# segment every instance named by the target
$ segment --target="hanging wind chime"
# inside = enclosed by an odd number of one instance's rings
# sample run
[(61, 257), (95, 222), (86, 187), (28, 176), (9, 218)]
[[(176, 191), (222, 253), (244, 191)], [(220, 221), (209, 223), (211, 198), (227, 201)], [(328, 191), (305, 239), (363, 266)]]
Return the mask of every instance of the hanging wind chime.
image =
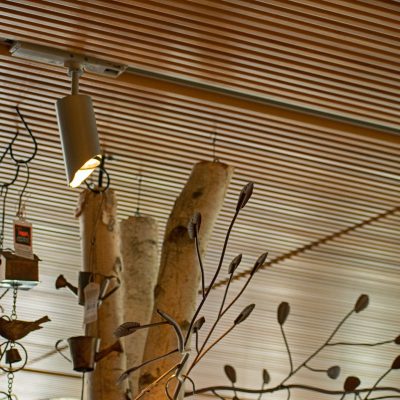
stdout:
[[(8, 382), (7, 392), (1, 392), (8, 400), (17, 398), (13, 393), (14, 373), (24, 368), (28, 359), (28, 355), (24, 345), (19, 341), (31, 332), (41, 328), (41, 324), (50, 321), (47, 315), (35, 321), (26, 321), (18, 320), (17, 311), (17, 300), (19, 290), (28, 290), (36, 286), (39, 282), (39, 258), (33, 253), (32, 244), (32, 225), (26, 218), (23, 197), (29, 182), (30, 174), (29, 165), (36, 155), (37, 151), (37, 143), (35, 138), (17, 106), (16, 110), (33, 143), (33, 150), (24, 158), (17, 158), (14, 147), (19, 134), (18, 130), (0, 157), (0, 165), (8, 155), (16, 167), (14, 176), (7, 182), (0, 182), (0, 195), (2, 199), (2, 210), (0, 234), (0, 287), (5, 289), (0, 299), (11, 291), (13, 296), (12, 307), (10, 315), (3, 314), (0, 318), (0, 337), (6, 340), (0, 344), (0, 369), (7, 374)], [(18, 207), (13, 226), (14, 249), (3, 249), (6, 220), (7, 196), (10, 188), (15, 185), (19, 177), (22, 165), (26, 170), (26, 181), (19, 196)]]

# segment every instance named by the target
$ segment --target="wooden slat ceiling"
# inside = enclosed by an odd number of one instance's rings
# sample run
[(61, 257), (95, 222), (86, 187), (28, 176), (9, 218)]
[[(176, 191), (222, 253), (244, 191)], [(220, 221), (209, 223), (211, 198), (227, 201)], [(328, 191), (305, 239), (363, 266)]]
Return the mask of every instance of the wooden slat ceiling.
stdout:
[[(131, 70), (116, 79), (87, 74), (81, 79), (81, 90), (93, 97), (102, 145), (116, 159), (108, 164), (113, 188), (118, 194), (120, 219), (134, 214), (137, 204), (138, 173), (144, 175), (140, 210), (159, 219), (160, 244), (167, 216), (195, 161), (213, 159), (212, 138), (217, 137), (215, 156), (235, 167), (235, 174), (217, 224), (206, 257), (207, 277), (211, 276), (240, 187), (249, 180), (255, 181), (255, 194), (237, 222), (228, 251), (228, 260), (240, 252), (244, 252), (243, 272), (250, 267), (258, 255), (268, 249), (270, 261), (384, 213), (383, 217), (279, 262), (258, 274), (245, 296), (217, 330), (222, 332), (242, 306), (255, 301), (255, 314), (205, 358), (194, 374), (199, 386), (228, 383), (223, 376), (223, 364), (230, 363), (237, 367), (240, 386), (253, 387), (260, 385), (262, 368), (268, 368), (274, 385), (288, 373), (288, 362), (274, 312), (281, 301), (290, 301), (293, 310), (286, 326), (296, 365), (317, 348), (362, 292), (371, 294), (371, 306), (342, 329), (337, 339), (366, 342), (391, 339), (399, 334), (400, 232), (400, 137), (394, 133), (399, 127), (399, 3), (394, 1), (203, 1), (53, 1), (0, 1), (0, 38), (22, 40), (127, 64)], [(81, 264), (78, 224), (73, 215), (78, 190), (67, 189), (53, 102), (70, 91), (65, 69), (10, 57), (7, 47), (0, 45), (0, 149), (4, 148), (20, 124), (13, 108), (18, 104), (39, 141), (39, 153), (32, 164), (27, 209), (35, 228), (35, 253), (41, 257), (41, 286), (20, 296), (19, 317), (28, 319), (47, 313), (53, 321), (25, 339), (32, 362), (16, 379), (16, 392), (22, 400), (41, 400), (56, 397), (80, 397), (80, 380), (72, 375), (70, 365), (56, 354), (44, 358), (58, 338), (81, 334), (81, 311), (72, 295), (54, 290), (54, 280), (60, 272), (74, 282)], [(304, 370), (293, 381), (334, 389), (340, 387), (345, 376), (359, 374), (364, 386), (372, 385), (399, 352), (392, 343), (378, 349), (327, 349), (314, 363), (317, 368), (338, 364), (344, 369), (339, 383)], [(7, 246), (11, 237), (10, 227), (24, 174), (9, 194), (7, 213)], [(222, 290), (217, 288), (204, 314), (212, 321)], [(292, 397), (299, 400), (321, 400), (321, 396), (298, 392)], [(0, 168), (1, 182), (13, 171), (11, 163)], [(397, 385), (399, 375), (393, 372), (384, 380), (387, 385)], [(18, 145), (21, 152), (30, 146), (25, 136)], [(0, 389), (6, 388), (5, 376), (0, 376)], [(180, 85), (183, 81), (197, 83), (197, 87)], [(9, 310), (10, 297), (1, 302)], [(233, 285), (236, 290), (244, 281), (240, 280)]]
[(100, 55), (104, 58), (148, 71), (160, 72), (258, 95), (265, 98), (394, 127), (398, 126), (399, 58), (399, 7), (396, 1), (316, 1), (312, 0), (290, 1), (241, 1), (237, 0), (209, 1), (202, 0), (124, 1), (18, 1), (2, 1), (1, 20), (3, 36), (74, 50), (83, 50), (88, 55)]

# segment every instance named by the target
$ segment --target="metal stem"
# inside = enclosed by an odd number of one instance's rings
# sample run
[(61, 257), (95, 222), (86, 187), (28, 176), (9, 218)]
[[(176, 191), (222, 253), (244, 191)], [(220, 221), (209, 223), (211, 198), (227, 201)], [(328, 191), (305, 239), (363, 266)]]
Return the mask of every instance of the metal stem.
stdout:
[[(270, 393), (278, 392), (289, 389), (294, 390), (303, 390), (312, 392), (316, 392), (328, 395), (336, 396), (347, 394), (342, 390), (331, 390), (308, 385), (294, 384), (289, 384), (287, 385), (278, 385), (270, 388), (266, 388), (262, 390), (258, 389), (249, 389), (241, 387), (235, 387), (235, 390), (239, 393), (247, 393), (251, 394)], [(210, 386), (212, 387), (207, 387), (196, 389), (195, 395), (203, 394), (202, 393), (222, 391), (227, 392), (233, 392), (233, 388), (230, 386)], [(372, 392), (391, 392), (396, 394), (400, 394), (400, 389), (395, 387), (374, 387)], [(351, 393), (364, 393), (368, 392), (373, 388), (365, 388), (361, 389), (356, 389)], [(192, 396), (192, 391), (185, 393), (185, 397)]]

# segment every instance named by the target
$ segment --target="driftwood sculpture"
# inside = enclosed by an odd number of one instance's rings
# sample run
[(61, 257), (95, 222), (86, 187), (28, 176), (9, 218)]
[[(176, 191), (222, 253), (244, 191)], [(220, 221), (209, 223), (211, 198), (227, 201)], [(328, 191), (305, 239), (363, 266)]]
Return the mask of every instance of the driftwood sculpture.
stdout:
[[(136, 215), (120, 222), (120, 244), (122, 264), (122, 274), (123, 320), (128, 321), (136, 320), (148, 325), (151, 321), (154, 304), (154, 289), (157, 283), (159, 267), (158, 256), (158, 232), (157, 221), (152, 217), (140, 215)], [(135, 365), (141, 363), (143, 358), (144, 349), (147, 337), (147, 330), (142, 330), (133, 336), (126, 336), (124, 343), (124, 347), (127, 365)], [(131, 374), (129, 380), (129, 388), (131, 395), (136, 395), (139, 387), (139, 372)]]
[[(233, 168), (221, 162), (200, 162), (195, 165), (187, 182), (182, 191), (176, 200), (166, 226), (156, 289), (154, 293), (154, 306), (152, 322), (157, 323), (161, 320), (165, 321), (157, 311), (160, 310), (168, 312), (184, 334), (188, 334), (191, 320), (196, 308), (197, 293), (200, 281), (204, 283), (204, 276), (198, 268), (196, 251), (187, 232), (188, 221), (196, 210), (202, 214), (204, 226), (200, 234), (201, 240), (198, 244), (197, 251), (201, 254), (205, 251), (217, 217), (224, 201), (225, 195), (231, 179)], [(143, 361), (156, 358), (161, 354), (172, 351), (176, 345), (175, 331), (168, 325), (161, 326), (157, 329), (149, 329), (144, 354)], [(171, 368), (180, 361), (180, 355), (174, 353), (169, 357), (147, 365), (141, 369), (140, 389), (144, 389), (151, 383), (164, 371)], [(156, 387), (148, 397), (152, 400), (163, 400), (165, 396), (162, 389)]]
[[(113, 191), (109, 190), (99, 193), (89, 190), (85, 190), (81, 193), (76, 215), (80, 220), (83, 260), (83, 270), (96, 276), (104, 278), (119, 275), (121, 266), (118, 242), (118, 226), (116, 222), (116, 199)], [(87, 375), (87, 400), (124, 400), (124, 387), (114, 385), (120, 374), (125, 368), (125, 359), (120, 353), (114, 352), (108, 357), (106, 362), (99, 363), (93, 372)], [(85, 335), (99, 338), (103, 347), (111, 346), (115, 341), (113, 334), (114, 328), (122, 322), (121, 290), (117, 290), (104, 301), (98, 309), (98, 317), (96, 321), (86, 325)]]

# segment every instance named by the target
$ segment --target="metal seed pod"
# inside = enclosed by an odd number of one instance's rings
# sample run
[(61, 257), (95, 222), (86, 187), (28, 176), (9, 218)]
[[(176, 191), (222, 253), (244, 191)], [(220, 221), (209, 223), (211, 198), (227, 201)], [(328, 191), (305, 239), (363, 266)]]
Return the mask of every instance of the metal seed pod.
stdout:
[(398, 356), (397, 356), (395, 360), (394, 360), (392, 364), (391, 369), (400, 369), (400, 355)]
[(277, 315), (278, 323), (282, 326), (285, 322), (288, 316), (290, 311), (290, 307), (289, 303), (286, 302), (282, 302), (278, 307)]
[(255, 306), (255, 304), (251, 304), (247, 306), (246, 306), (234, 321), (234, 324), (237, 325), (246, 320), (253, 310)]
[(339, 377), (341, 370), (339, 366), (332, 366), (327, 370), (327, 374), (329, 378), (333, 379), (337, 379)]
[(250, 198), (252, 194), (254, 186), (254, 184), (253, 182), (249, 182), (243, 187), (240, 194), (239, 193), (239, 198), (237, 203), (237, 207), (236, 210), (238, 211), (244, 207)]
[(351, 392), (355, 390), (360, 384), (361, 383), (358, 377), (350, 376), (348, 377), (347, 377), (344, 384), (344, 388), (345, 392)]
[(357, 313), (361, 312), (362, 311), (367, 307), (369, 303), (369, 299), (368, 295), (364, 294), (362, 294), (358, 299), (354, 307), (354, 311)]
[(225, 365), (224, 368), (225, 373), (228, 378), (231, 382), (232, 384), (236, 383), (237, 378), (235, 368), (230, 365)]

